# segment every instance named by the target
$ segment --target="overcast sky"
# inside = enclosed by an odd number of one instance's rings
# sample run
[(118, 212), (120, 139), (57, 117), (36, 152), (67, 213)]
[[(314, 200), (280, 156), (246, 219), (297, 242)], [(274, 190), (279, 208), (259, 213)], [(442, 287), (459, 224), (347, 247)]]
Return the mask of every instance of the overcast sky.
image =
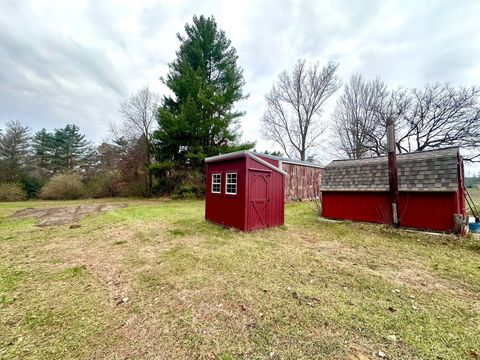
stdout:
[[(324, 62), (332, 60), (340, 63), (339, 74), (344, 81), (357, 72), (373, 77), (380, 76), (391, 86), (420, 86), (427, 82), (446, 81), (456, 84), (480, 85), (480, 1), (357, 1), (283, 1), (149, 1), (34, 1), (0, 0), (0, 128), (10, 119), (19, 119), (34, 129), (62, 127), (68, 123), (76, 123), (88, 137), (97, 142), (107, 136), (109, 124), (119, 119), (118, 104), (131, 93), (146, 85), (161, 94), (168, 92), (158, 79), (167, 72), (167, 63), (173, 60), (178, 46), (176, 35), (195, 14), (214, 15), (220, 28), (224, 30), (238, 51), (240, 65), (244, 70), (248, 99), (239, 104), (238, 108), (247, 112), (242, 121), (243, 140), (257, 141), (257, 150), (271, 149), (271, 144), (259, 137), (260, 119), (265, 108), (264, 98), (279, 72), (292, 66), (299, 57)], [(329, 108), (336, 102), (332, 98)], [(324, 118), (329, 118), (328, 108)]]

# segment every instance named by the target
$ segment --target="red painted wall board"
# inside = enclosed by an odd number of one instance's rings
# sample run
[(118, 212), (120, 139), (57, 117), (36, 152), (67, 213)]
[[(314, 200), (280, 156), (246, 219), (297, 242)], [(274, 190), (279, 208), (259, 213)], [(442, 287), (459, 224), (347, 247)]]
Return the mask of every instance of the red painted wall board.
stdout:
[[(284, 175), (247, 156), (207, 163), (207, 169), (205, 218), (210, 221), (230, 227), (234, 227), (243, 231), (247, 231), (282, 225), (284, 221)], [(237, 195), (229, 195), (225, 193), (226, 174), (230, 172), (237, 172)], [(221, 174), (221, 189), (219, 194), (212, 193), (212, 174)]]
[(256, 154), (256, 156), (257, 156), (263, 160), (277, 167), (278, 167), (278, 160), (272, 159), (268, 157), (264, 156), (260, 154)]
[[(242, 230), (246, 230), (246, 222), (244, 209), (245, 207), (246, 185), (246, 158), (234, 158), (236, 159), (227, 160), (220, 162), (208, 163), (207, 168), (205, 218), (213, 222)], [(237, 195), (232, 195), (225, 194), (225, 180), (227, 172), (237, 172)], [(215, 194), (211, 192), (211, 188), (212, 174), (220, 173), (222, 175), (221, 180), (221, 194)]]
[(342, 219), (355, 221), (374, 222), (387, 224), (391, 222), (391, 215), (389, 209), (390, 203), (387, 193), (383, 192), (334, 192), (326, 191), (322, 193), (322, 213), (324, 217), (334, 219)]
[[(462, 212), (457, 199), (459, 195), (455, 192), (400, 192), (400, 201), (399, 206), (400, 222), (402, 227), (417, 228), (426, 230), (445, 231), (454, 231), (454, 226), (453, 215)], [(387, 192), (329, 192), (322, 192), (323, 216), (326, 218), (389, 224), (391, 221), (390, 200)]]
[[(278, 226), (284, 224), (284, 175), (276, 171), (275, 171), (251, 158), (247, 158), (247, 170), (251, 172), (264, 172), (269, 174), (268, 199), (266, 210), (266, 227)], [(247, 223), (247, 230), (253, 230), (257, 227), (255, 225), (256, 221), (253, 217), (258, 213), (253, 208), (252, 200), (255, 200), (255, 194), (258, 190), (253, 187), (263, 184), (260, 181), (255, 184), (249, 182), (253, 179), (251, 175), (247, 181), (249, 181), (248, 186), (247, 201), (247, 212), (248, 216)]]

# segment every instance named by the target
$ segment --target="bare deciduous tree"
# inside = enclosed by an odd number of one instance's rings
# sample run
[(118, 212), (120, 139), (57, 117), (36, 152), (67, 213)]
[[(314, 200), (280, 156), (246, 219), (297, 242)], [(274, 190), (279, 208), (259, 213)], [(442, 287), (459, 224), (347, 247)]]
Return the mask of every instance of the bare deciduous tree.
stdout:
[[(379, 156), (387, 153), (386, 122), (389, 117), (397, 120), (396, 125), (396, 132), (401, 133), (405, 126), (405, 124), (397, 119), (404, 119), (407, 110), (411, 103), (411, 99), (407, 90), (400, 88), (399, 89), (386, 92), (377, 106), (373, 114), (376, 116), (376, 125), (369, 138), (368, 147), (370, 152), (369, 155), (374, 155)], [(398, 148), (398, 141), (397, 143), (397, 150)]]
[[(381, 155), (386, 153), (385, 124), (387, 117), (393, 117), (396, 121), (397, 147), (398, 153), (424, 150), (450, 146), (462, 146), (469, 154), (465, 159), (471, 161), (480, 161), (480, 88), (474, 87), (454, 87), (448, 84), (427, 85), (423, 88), (403, 89), (387, 91), (384, 85), (379, 80), (367, 81), (356, 75), (346, 87), (345, 92), (337, 103), (337, 107), (333, 117), (335, 130), (340, 139), (338, 145), (339, 150), (347, 156), (353, 158), (371, 155)], [(380, 86), (383, 90), (375, 89)]]
[(134, 94), (121, 104), (120, 111), (123, 118), (123, 122), (119, 128), (112, 127), (112, 131), (117, 139), (123, 138), (133, 143), (141, 142), (146, 161), (145, 166), (147, 175), (146, 178), (146, 185), (147, 193), (150, 192), (152, 185), (152, 177), (148, 170), (152, 162), (154, 151), (154, 145), (152, 141), (152, 136), (153, 128), (156, 123), (156, 115), (159, 104), (159, 96), (151, 91), (148, 87), (144, 87)]
[(460, 146), (473, 152), (467, 160), (480, 161), (480, 88), (476, 87), (454, 87), (448, 84), (438, 84), (428, 85), (421, 89), (411, 89), (410, 94), (411, 100), (403, 116), (398, 119), (401, 125), (401, 131), (397, 139), (397, 147), (400, 152), (417, 151), (448, 146)]
[(330, 62), (322, 68), (318, 62), (310, 63), (304, 60), (299, 60), (290, 73), (285, 71), (280, 74), (277, 82), (273, 84), (271, 91), (266, 97), (267, 109), (262, 120), (263, 127), (262, 132), (265, 139), (272, 140), (281, 146), (284, 153), (288, 156), (305, 160), (309, 150), (318, 145), (319, 139), (326, 129), (326, 123), (322, 122), (321, 115), (325, 101), (340, 88), (340, 82), (336, 74), (338, 64)]
[(372, 151), (372, 147), (375, 143), (373, 135), (377, 133), (381, 120), (378, 109), (382, 107), (388, 96), (386, 85), (379, 79), (367, 81), (359, 74), (351, 77), (349, 83), (345, 85), (344, 92), (337, 101), (336, 109), (333, 115), (334, 125), (334, 130), (338, 136), (338, 146), (341, 153), (349, 158), (359, 158), (363, 157)]

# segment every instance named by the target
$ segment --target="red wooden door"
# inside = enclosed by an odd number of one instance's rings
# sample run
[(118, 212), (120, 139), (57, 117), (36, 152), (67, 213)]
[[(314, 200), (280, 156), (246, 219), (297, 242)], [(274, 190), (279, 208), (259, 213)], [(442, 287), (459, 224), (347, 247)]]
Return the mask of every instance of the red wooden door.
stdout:
[(270, 180), (270, 171), (262, 171), (250, 170), (250, 174), (249, 209), (248, 213), (249, 219), (249, 229), (252, 230), (263, 228), (269, 226), (268, 217), (269, 196), (268, 192)]

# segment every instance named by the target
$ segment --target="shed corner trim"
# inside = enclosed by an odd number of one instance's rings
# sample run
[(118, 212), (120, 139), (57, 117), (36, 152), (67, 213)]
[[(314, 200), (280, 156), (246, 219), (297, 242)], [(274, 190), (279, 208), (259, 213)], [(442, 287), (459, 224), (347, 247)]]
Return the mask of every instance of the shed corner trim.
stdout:
[(275, 171), (280, 173), (284, 175), (288, 175), (286, 174), (288, 173), (278, 167), (275, 166), (271, 164), (257, 156), (249, 152), (247, 152), (248, 156), (250, 156), (250, 157), (263, 165), (264, 165), (270, 168)]
[(224, 160), (233, 159), (239, 157), (245, 157), (247, 156), (251, 158), (265, 166), (283, 175), (288, 175), (285, 171), (271, 164), (257, 156), (250, 151), (246, 150), (241, 151), (233, 152), (210, 157), (206, 158), (205, 161), (207, 163)]

